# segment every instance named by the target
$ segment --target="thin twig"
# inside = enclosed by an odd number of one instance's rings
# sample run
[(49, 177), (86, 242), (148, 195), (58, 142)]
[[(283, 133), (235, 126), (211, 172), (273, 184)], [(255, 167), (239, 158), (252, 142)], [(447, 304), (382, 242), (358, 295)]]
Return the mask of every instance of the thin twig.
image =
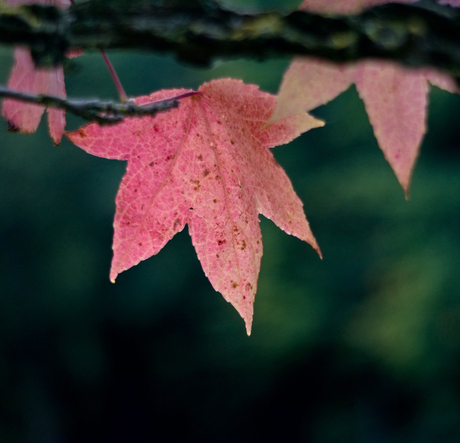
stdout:
[(201, 94), (197, 91), (190, 91), (177, 95), (161, 99), (148, 102), (142, 104), (142, 106), (148, 106), (166, 101), (173, 101), (182, 99), (190, 97), (196, 95)]
[(120, 101), (124, 103), (128, 100), (127, 94), (126, 93), (117, 74), (115, 69), (112, 64), (105, 51), (105, 50), (101, 49), (100, 51), (106, 65), (109, 71), (114, 83), (120, 98)]
[(30, 103), (38, 104), (50, 107), (63, 109), (88, 121), (96, 122), (103, 125), (120, 123), (126, 116), (153, 116), (160, 112), (166, 111), (179, 105), (178, 100), (166, 101), (144, 105), (137, 105), (133, 102), (117, 103), (109, 101), (104, 102), (97, 100), (71, 100), (42, 94), (36, 95), (12, 90), (0, 85), (0, 97), (7, 97)]
[[(107, 55), (104, 49), (99, 49), (106, 65), (113, 80), (121, 101), (123, 103), (127, 101), (128, 99), (127, 95), (118, 76), (114, 67)], [(75, 5), (76, 4), (74, 0), (70, 0), (71, 5)]]

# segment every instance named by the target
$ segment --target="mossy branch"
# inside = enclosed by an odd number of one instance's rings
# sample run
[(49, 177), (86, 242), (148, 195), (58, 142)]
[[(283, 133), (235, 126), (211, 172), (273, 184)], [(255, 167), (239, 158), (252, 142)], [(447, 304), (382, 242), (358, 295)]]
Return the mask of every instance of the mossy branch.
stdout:
[(412, 4), (390, 4), (372, 8), (359, 15), (349, 16), (324, 16), (297, 11), (285, 16), (275, 12), (254, 15), (240, 14), (226, 10), (213, 1), (168, 0), (93, 0), (75, 5), (64, 12), (49, 6), (25, 5), (16, 9), (0, 4), (0, 43), (22, 44), (30, 47), (37, 64), (53, 64), (61, 62), (66, 52), (70, 48), (93, 49), (130, 49), (172, 53), (180, 60), (205, 66), (216, 59), (243, 57), (261, 60), (272, 57), (301, 55), (318, 57), (339, 62), (348, 62), (370, 58), (391, 60), (415, 67), (430, 66), (439, 68), (460, 77), (460, 14), (453, 8), (440, 6), (427, 0)]

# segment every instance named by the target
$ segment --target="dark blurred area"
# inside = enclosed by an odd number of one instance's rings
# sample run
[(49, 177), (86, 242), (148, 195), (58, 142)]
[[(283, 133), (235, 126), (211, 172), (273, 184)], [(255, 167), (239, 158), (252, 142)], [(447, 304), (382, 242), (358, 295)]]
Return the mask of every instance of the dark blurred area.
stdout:
[[(109, 282), (114, 199), (126, 164), (90, 156), (66, 140), (54, 147), (43, 120), (37, 133), (29, 136), (6, 133), (6, 123), (0, 126), (0, 443), (152, 442), (187, 441), (234, 443), (259, 442), (365, 443), (458, 443), (460, 436), (460, 164), (459, 98), (431, 87), (428, 131), (414, 175), (409, 202), (375, 142), (362, 102), (353, 87), (331, 103), (313, 112), (328, 122), (325, 128), (310, 131), (289, 145), (275, 148), (274, 153), (292, 180), (323, 253), (322, 261), (306, 243), (287, 235), (261, 216), (264, 249), (251, 338), (246, 336), (244, 325), (235, 310), (213, 289), (203, 274), (186, 229), (172, 240), (159, 254), (120, 275), (115, 285)], [(176, 87), (195, 88), (213, 78), (232, 77), (260, 85), (263, 90), (275, 93), (289, 60), (219, 62), (211, 69), (196, 69), (176, 63), (172, 58), (143, 53), (109, 53), (128, 94), (133, 96)], [(68, 96), (117, 99), (115, 90), (99, 53), (89, 53), (72, 60), (65, 73)], [(1, 48), (1, 81), (5, 82), (11, 65), (11, 49)], [(67, 129), (77, 129), (83, 122), (69, 115)]]

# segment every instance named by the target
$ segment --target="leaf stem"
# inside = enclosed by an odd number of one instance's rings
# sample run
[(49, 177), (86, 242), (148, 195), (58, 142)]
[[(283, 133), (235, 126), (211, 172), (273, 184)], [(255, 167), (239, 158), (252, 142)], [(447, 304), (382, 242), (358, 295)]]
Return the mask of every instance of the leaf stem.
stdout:
[[(101, 54), (107, 67), (112, 78), (119, 95), (121, 103), (125, 103), (128, 99), (128, 98), (126, 93), (116, 72), (114, 67), (107, 55), (104, 49), (100, 49)], [(76, 4), (74, 0), (69, 0), (72, 6)]]
[(119, 95), (120, 99), (122, 103), (126, 102), (128, 99), (124, 89), (118, 76), (114, 68), (105, 51), (106, 50), (100, 49), (101, 54), (106, 64), (114, 83)]
[(139, 105), (140, 106), (148, 106), (165, 102), (174, 101), (200, 94), (198, 91), (188, 91), (188, 92), (165, 98), (144, 103)]

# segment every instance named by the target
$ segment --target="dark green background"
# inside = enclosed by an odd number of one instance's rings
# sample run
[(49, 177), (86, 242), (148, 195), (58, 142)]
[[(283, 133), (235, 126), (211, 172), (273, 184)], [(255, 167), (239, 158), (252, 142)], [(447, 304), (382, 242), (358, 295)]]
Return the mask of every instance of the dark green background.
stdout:
[[(375, 141), (362, 104), (353, 87), (330, 104), (313, 112), (327, 121), (326, 128), (311, 131), (288, 145), (273, 150), (293, 182), (323, 253), (322, 262), (308, 245), (282, 232), (266, 219), (261, 219), (264, 247), (252, 336), (248, 338), (238, 313), (210, 286), (201, 269), (186, 229), (169, 243), (160, 254), (121, 274), (114, 285), (109, 282), (114, 198), (126, 164), (93, 157), (66, 141), (54, 148), (43, 122), (36, 134), (28, 136), (6, 133), (6, 123), (0, 126), (0, 442), (62, 443), (73, 442), (169, 442), (178, 439), (203, 442), (421, 443), (458, 442), (460, 437), (460, 228), (460, 141), (459, 122), (460, 98), (431, 88), (428, 131), (414, 175), (411, 198), (408, 202)], [(261, 89), (275, 93), (289, 60), (220, 62), (210, 69), (197, 69), (177, 64), (172, 58), (143, 53), (115, 53), (109, 54), (129, 95), (146, 94), (162, 88), (195, 87), (213, 78), (232, 77), (261, 85)], [(68, 96), (116, 98), (115, 91), (99, 53), (88, 53), (74, 60), (65, 73)], [(3, 48), (0, 53), (1, 79), (5, 82), (11, 65), (11, 49)], [(67, 129), (76, 129), (82, 122), (69, 115)]]

